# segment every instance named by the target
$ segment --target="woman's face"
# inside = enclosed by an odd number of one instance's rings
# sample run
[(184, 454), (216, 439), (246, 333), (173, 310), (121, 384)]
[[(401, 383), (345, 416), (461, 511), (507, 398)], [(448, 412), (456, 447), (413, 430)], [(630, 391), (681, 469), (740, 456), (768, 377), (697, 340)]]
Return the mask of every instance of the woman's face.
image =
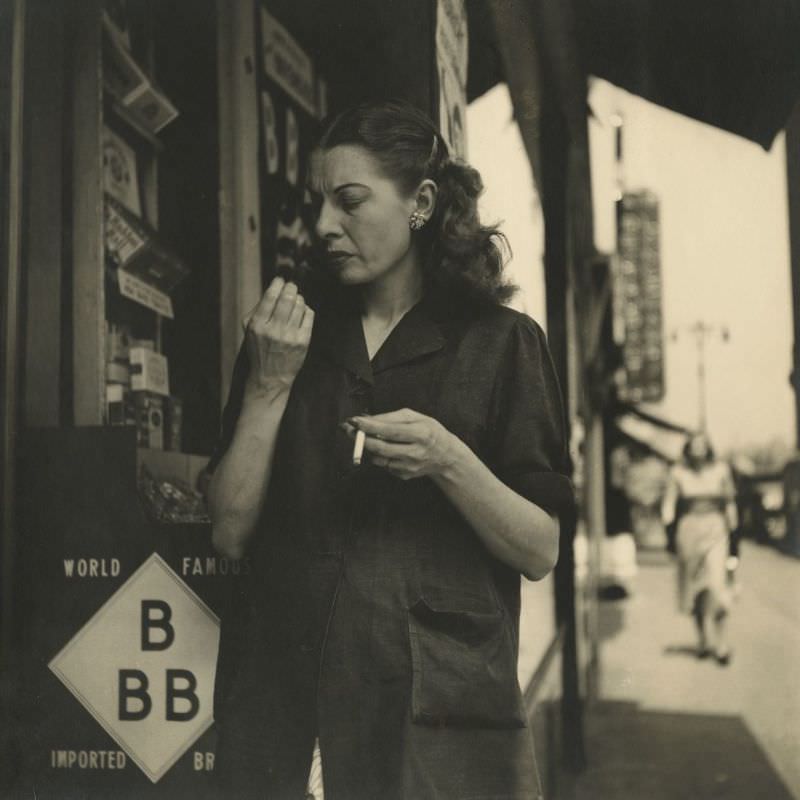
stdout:
[(709, 443), (705, 436), (701, 435), (692, 437), (689, 448), (689, 454), (694, 460), (699, 461), (706, 459), (709, 453)]
[(395, 182), (384, 174), (378, 161), (365, 149), (356, 145), (340, 145), (327, 150), (314, 152), (311, 164), (310, 187), (319, 207), (315, 230), (325, 246), (329, 266), (343, 283), (353, 285), (370, 283), (383, 277), (402, 264), (414, 264), (408, 217), (417, 206), (415, 198), (400, 192)]

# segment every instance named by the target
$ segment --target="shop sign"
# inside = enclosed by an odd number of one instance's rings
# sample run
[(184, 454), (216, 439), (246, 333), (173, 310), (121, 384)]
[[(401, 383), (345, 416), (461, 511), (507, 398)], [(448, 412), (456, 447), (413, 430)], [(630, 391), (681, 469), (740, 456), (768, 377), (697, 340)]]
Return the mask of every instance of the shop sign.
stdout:
[(172, 304), (168, 294), (189, 274), (189, 269), (174, 253), (160, 241), (155, 231), (134, 215), (111, 195), (106, 194), (104, 206), (104, 236), (106, 256), (109, 264), (118, 268), (119, 288), (123, 295), (169, 318), (173, 317)]
[(437, 66), (439, 82), (440, 129), (452, 152), (457, 156), (466, 157), (466, 94), (468, 51), (467, 20), (464, 0), (437, 0), (436, 42)]
[(49, 667), (92, 716), (155, 784), (213, 723), (213, 686), (219, 638), (219, 619), (155, 552), (120, 588), (50, 662)]
[(129, 263), (146, 247), (148, 238), (147, 234), (141, 226), (134, 225), (113, 202), (106, 197), (104, 221), (104, 233), (106, 250), (115, 262), (121, 265)]
[(261, 26), (264, 72), (280, 86), (312, 116), (317, 116), (317, 99), (313, 65), (312, 61), (288, 31), (262, 7), (261, 12)]
[(619, 398), (627, 402), (658, 402), (664, 395), (664, 383), (662, 301), (659, 244), (659, 215), (657, 199), (651, 192), (626, 192), (620, 205), (618, 237), (618, 256), (612, 261), (614, 338), (622, 350), (623, 366), (617, 378)]

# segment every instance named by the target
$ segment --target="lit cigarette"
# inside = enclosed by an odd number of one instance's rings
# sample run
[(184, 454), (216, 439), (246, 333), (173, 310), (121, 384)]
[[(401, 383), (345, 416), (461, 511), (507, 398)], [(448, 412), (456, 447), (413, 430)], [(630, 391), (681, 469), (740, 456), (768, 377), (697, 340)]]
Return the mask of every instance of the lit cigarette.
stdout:
[(362, 459), (364, 448), (366, 435), (363, 430), (359, 429), (356, 433), (352, 459), (354, 465), (360, 465)]

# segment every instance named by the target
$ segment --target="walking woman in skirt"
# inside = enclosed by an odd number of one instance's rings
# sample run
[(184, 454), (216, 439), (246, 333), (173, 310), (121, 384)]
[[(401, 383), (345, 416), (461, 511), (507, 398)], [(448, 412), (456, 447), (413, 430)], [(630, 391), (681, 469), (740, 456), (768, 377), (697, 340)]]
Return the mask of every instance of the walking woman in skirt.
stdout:
[(698, 657), (703, 658), (713, 654), (719, 664), (725, 666), (730, 662), (731, 652), (727, 634), (727, 626), (731, 603), (731, 593), (727, 583), (726, 563), (729, 552), (729, 536), (737, 525), (734, 482), (730, 468), (726, 462), (716, 459), (706, 434), (693, 435), (684, 449), (683, 460), (672, 467), (662, 509), (665, 525), (676, 525), (676, 547), (678, 559), (678, 588), (680, 609), (694, 616), (699, 636)]

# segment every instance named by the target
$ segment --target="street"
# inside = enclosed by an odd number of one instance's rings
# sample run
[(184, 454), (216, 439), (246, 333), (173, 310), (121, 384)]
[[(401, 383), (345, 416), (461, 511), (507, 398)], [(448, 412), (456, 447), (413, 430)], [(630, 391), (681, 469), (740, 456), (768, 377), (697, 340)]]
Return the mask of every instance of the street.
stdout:
[(558, 795), (583, 800), (702, 800), (706, 798), (787, 800), (800, 797), (800, 686), (796, 677), (800, 657), (800, 562), (769, 548), (744, 541), (739, 572), (741, 590), (732, 614), (731, 631), (734, 656), (728, 668), (695, 657), (692, 621), (676, 612), (673, 563), (666, 554), (640, 555), (640, 566), (631, 598), (601, 603), (601, 672), (599, 701), (587, 710), (586, 731), (589, 769), (574, 781), (564, 779)]

